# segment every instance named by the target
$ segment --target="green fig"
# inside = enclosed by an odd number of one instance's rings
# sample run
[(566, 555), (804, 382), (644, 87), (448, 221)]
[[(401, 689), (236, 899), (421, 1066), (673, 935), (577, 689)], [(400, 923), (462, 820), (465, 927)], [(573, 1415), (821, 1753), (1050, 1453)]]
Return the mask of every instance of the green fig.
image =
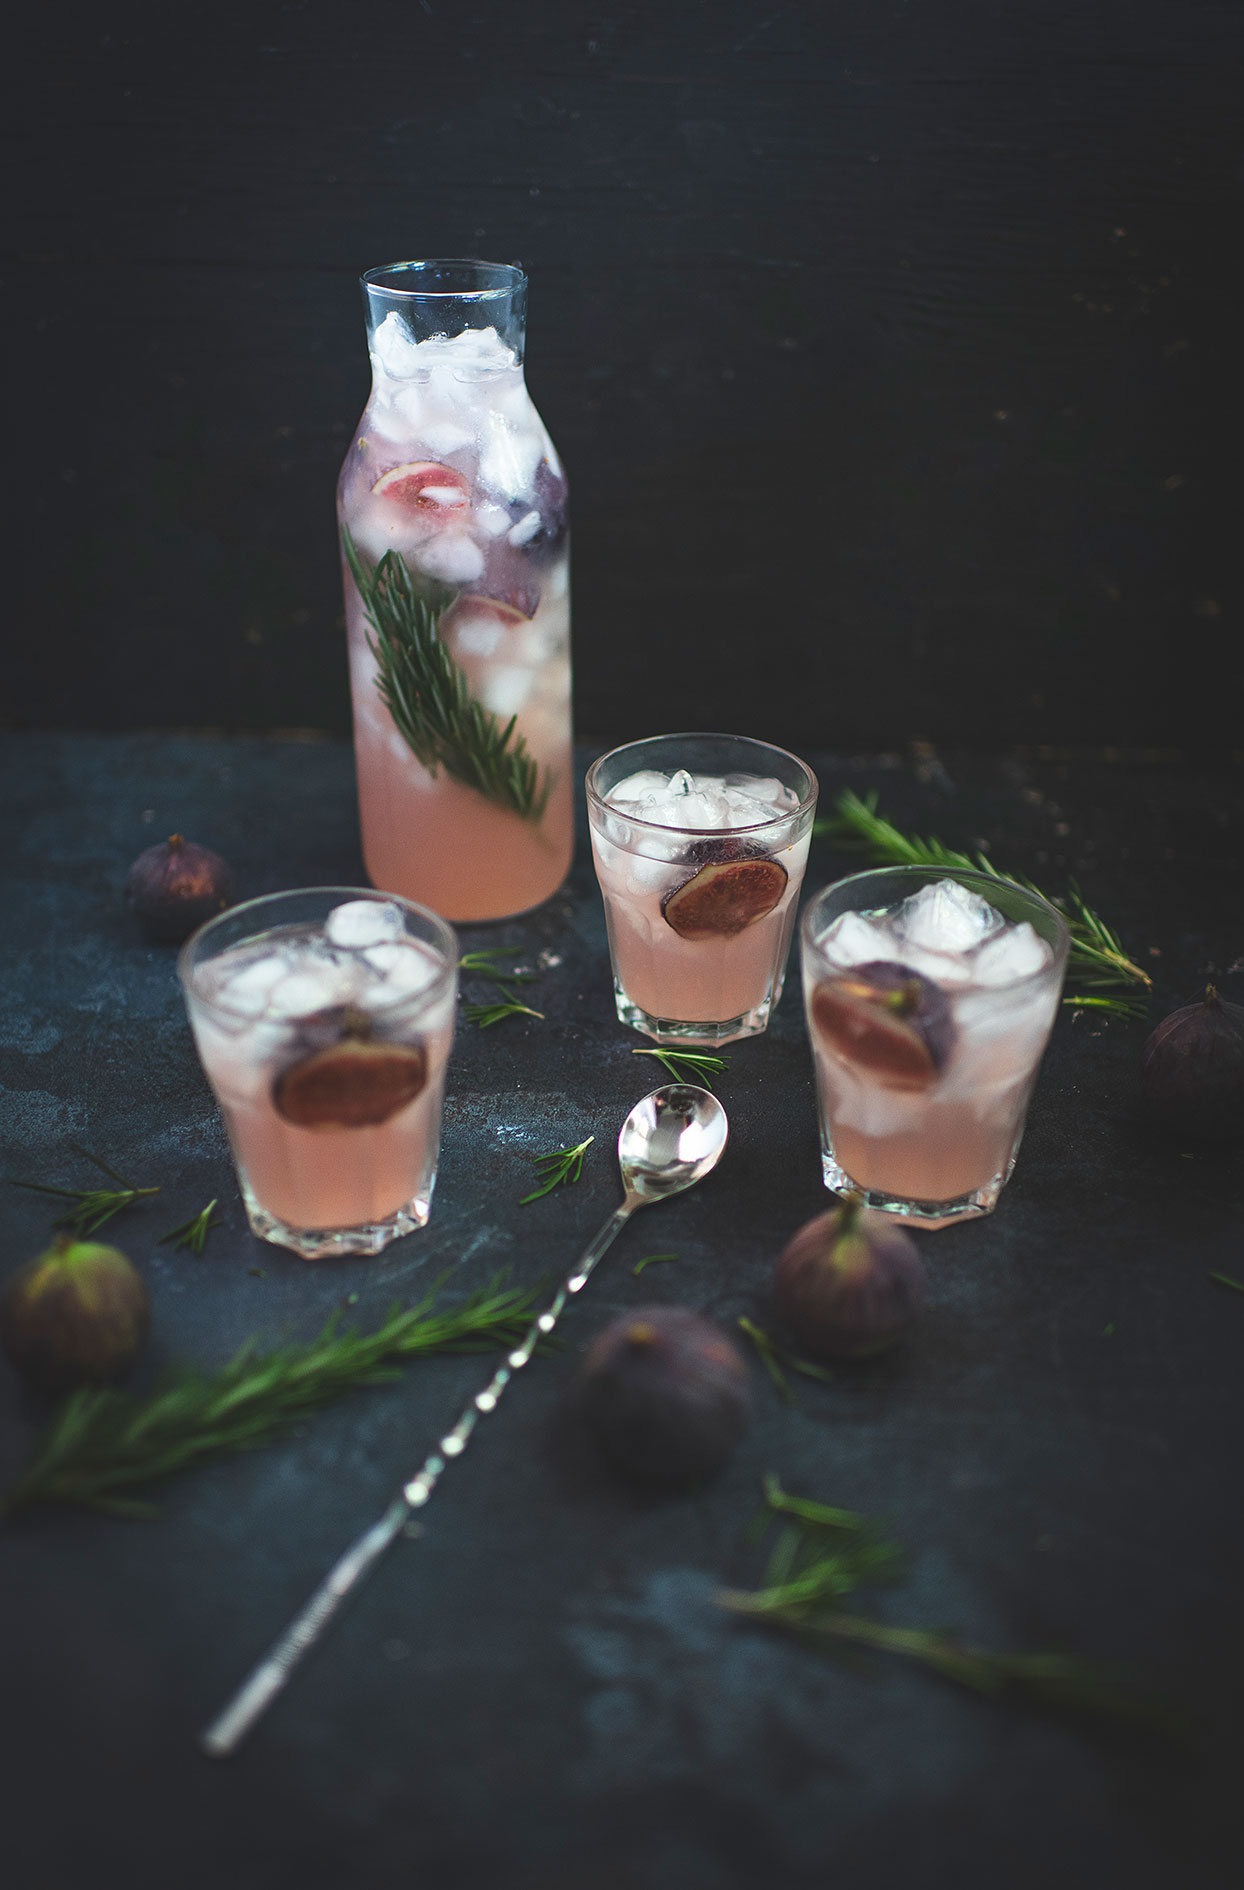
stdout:
[(54, 1396), (83, 1386), (109, 1383), (129, 1373), (145, 1342), (149, 1321), (149, 1295), (140, 1274), (119, 1248), (64, 1237), (11, 1276), (0, 1293), (0, 1346), (23, 1377), (38, 1390)]

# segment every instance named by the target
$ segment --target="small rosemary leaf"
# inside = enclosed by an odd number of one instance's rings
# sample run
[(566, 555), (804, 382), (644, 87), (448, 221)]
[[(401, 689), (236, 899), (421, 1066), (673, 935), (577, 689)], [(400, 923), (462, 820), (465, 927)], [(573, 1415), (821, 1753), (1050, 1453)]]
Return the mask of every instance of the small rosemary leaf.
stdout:
[(638, 1277), (648, 1265), (654, 1264), (677, 1261), (679, 1256), (675, 1253), (658, 1253), (645, 1256), (636, 1263), (632, 1270), (634, 1276)]

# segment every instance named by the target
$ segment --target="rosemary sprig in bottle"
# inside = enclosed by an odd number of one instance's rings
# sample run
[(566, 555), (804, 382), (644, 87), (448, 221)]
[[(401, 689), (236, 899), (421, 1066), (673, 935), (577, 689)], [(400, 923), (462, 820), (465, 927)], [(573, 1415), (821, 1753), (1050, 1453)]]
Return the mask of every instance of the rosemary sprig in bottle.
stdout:
[(9, 1514), (39, 1504), (72, 1505), (129, 1517), (150, 1517), (154, 1506), (127, 1493), (208, 1460), (265, 1445), (313, 1410), (358, 1387), (391, 1381), (404, 1361), (425, 1354), (482, 1352), (511, 1343), (526, 1333), (539, 1291), (507, 1287), (501, 1274), (456, 1307), (436, 1309), (447, 1274), (414, 1306), (393, 1305), (379, 1327), (369, 1333), (342, 1327), (339, 1307), (313, 1341), (261, 1351), (252, 1339), (219, 1371), (183, 1370), (146, 1398), (110, 1388), (75, 1391), (51, 1419), (19, 1481), (9, 1490), (0, 1510)]
[[(1071, 934), (1070, 969), (1082, 988), (1065, 996), (1063, 1002), (1074, 1009), (1089, 1008), (1133, 1019), (1145, 1015), (1152, 979), (1128, 956), (1119, 938), (1087, 904), (1074, 882), (1063, 900), (1049, 901), (1062, 907)], [(907, 835), (878, 813), (876, 792), (862, 798), (849, 789), (838, 795), (831, 814), (817, 821), (814, 831), (847, 846), (862, 848), (874, 863), (979, 871), (1047, 898), (1033, 882), (1021, 874), (1003, 874), (982, 852), (973, 856), (949, 847), (935, 837)]]
[(374, 634), (367, 640), (377, 664), (377, 688), (403, 738), (422, 765), (434, 776), (439, 768), (498, 805), (535, 824), (542, 818), (551, 786), (547, 771), (542, 775), (523, 738), (516, 733), (516, 716), (503, 723), (471, 697), (466, 676), (438, 635), (439, 611), (420, 593), (402, 557), (395, 551), (386, 552), (372, 572), (367, 569), (348, 531), (342, 530), (344, 552)]

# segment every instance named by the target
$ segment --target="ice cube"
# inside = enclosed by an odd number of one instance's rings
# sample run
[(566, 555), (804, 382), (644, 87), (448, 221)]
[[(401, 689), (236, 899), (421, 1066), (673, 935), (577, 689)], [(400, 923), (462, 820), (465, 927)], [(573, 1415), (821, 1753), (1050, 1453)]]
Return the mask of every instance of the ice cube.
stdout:
[(853, 966), (871, 962), (893, 962), (896, 950), (893, 935), (887, 925), (871, 921), (858, 912), (845, 912), (818, 940), (820, 950), (834, 963), (843, 966)]
[(1019, 981), (1047, 967), (1052, 961), (1052, 950), (1028, 922), (1008, 926), (988, 940), (977, 952), (970, 963), (973, 983), (989, 986), (1000, 986)]
[(453, 453), (471, 445), (474, 437), (473, 432), (455, 417), (433, 419), (422, 423), (421, 439), (430, 456), (438, 460), (443, 460)]
[(393, 378), (405, 378), (419, 367), (419, 346), (396, 310), (392, 310), (381, 322), (372, 337), (371, 354), (385, 374)]
[(258, 1016), (266, 1009), (270, 991), (290, 970), (292, 961), (286, 953), (278, 952), (250, 958), (231, 971), (222, 965), (218, 973), (214, 993), (215, 1000), (233, 1012), (246, 1016)]
[(470, 583), (481, 575), (484, 568), (484, 556), (479, 547), (465, 534), (455, 531), (445, 531), (427, 540), (415, 551), (416, 562), (425, 573), (449, 583)]
[(664, 795), (668, 786), (668, 777), (659, 770), (640, 770), (618, 782), (604, 797), (611, 805), (640, 807)]
[(364, 954), (366, 964), (384, 980), (379, 990), (373, 986), (367, 994), (370, 1001), (388, 1002), (411, 996), (431, 986), (440, 974), (441, 966), (432, 956), (411, 940), (404, 943), (387, 942), (371, 946)]
[(354, 900), (339, 905), (329, 913), (324, 926), (324, 934), (330, 945), (351, 949), (358, 949), (401, 938), (406, 930), (404, 916), (400, 907), (387, 902), (368, 900)]
[(512, 526), (507, 535), (509, 544), (515, 547), (520, 547), (529, 541), (539, 531), (541, 523), (540, 513), (536, 510), (529, 511)]
[(328, 963), (317, 964), (304, 960), (299, 967), (282, 978), (269, 992), (267, 1012), (270, 1017), (290, 1019), (304, 1017), (338, 1004), (347, 1002), (357, 994), (357, 977), (350, 971)]
[(490, 501), (485, 501), (475, 509), (475, 524), (487, 536), (491, 538), (499, 537), (509, 529), (511, 521), (510, 513), (507, 509)]
[(520, 665), (495, 663), (482, 669), (479, 676), (476, 692), (477, 698), (483, 707), (498, 717), (509, 718), (521, 710), (530, 696), (534, 680), (534, 673), (530, 668)]
[(521, 424), (494, 408), (484, 416), (479, 463), (480, 484), (512, 503), (530, 494), (536, 468), (544, 454), (545, 437), (533, 410), (527, 424)]
[(723, 785), (728, 794), (736, 794), (758, 807), (757, 819), (764, 819), (774, 811), (785, 812), (798, 805), (798, 797), (776, 778), (729, 775), (724, 778)]
[(895, 924), (900, 936), (916, 945), (947, 953), (961, 953), (971, 950), (1002, 927), (1004, 920), (987, 901), (953, 879), (945, 878), (923, 888), (904, 901), (895, 916)]

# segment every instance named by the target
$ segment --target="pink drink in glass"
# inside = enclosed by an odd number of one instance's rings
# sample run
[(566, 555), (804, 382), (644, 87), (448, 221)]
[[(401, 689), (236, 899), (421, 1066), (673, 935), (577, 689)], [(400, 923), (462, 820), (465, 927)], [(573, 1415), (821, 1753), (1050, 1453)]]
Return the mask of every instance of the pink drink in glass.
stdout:
[[(469, 262), (397, 264), (364, 277), (374, 381), (372, 394), (342, 469), (338, 492), (362, 838), (368, 871), (376, 886), (415, 899), (454, 920), (485, 920), (524, 911), (551, 896), (568, 872), (572, 849), (570, 613), (566, 480), (523, 378), (526, 277), (508, 266)], [(437, 636), (461, 691), (507, 761), (521, 757), (530, 769), (531, 793), (517, 799), (457, 765), (462, 746), (451, 739), (431, 747), (412, 741), (386, 695), (374, 648), (378, 629), (357, 578), (370, 583), (388, 553), (400, 558), (409, 587), (435, 612)]]
[(333, 888), (259, 899), (222, 915), (188, 941), (181, 966), (189, 1014), (201, 1060), (224, 1117), (252, 1230), (309, 1258), (332, 1253), (377, 1252), (391, 1240), (426, 1223), (436, 1171), (445, 1072), (453, 1035), (457, 950), (451, 930), (434, 915), (401, 900)]
[(805, 1006), (815, 1061), (826, 1185), (839, 1193), (859, 1188), (870, 1203), (932, 1227), (991, 1211), (1013, 1168), (1030, 1096), (1060, 999), (1069, 941), (1063, 917), (1037, 895), (989, 876), (910, 867), (857, 875), (820, 895), (806, 910), (803, 928)]
[(816, 782), (803, 763), (779, 749), (743, 738), (688, 734), (632, 743), (598, 760), (588, 775), (589, 816), (596, 869), (605, 907), (619, 1018), (661, 1041), (712, 1044), (763, 1031), (782, 987), (815, 808)]

